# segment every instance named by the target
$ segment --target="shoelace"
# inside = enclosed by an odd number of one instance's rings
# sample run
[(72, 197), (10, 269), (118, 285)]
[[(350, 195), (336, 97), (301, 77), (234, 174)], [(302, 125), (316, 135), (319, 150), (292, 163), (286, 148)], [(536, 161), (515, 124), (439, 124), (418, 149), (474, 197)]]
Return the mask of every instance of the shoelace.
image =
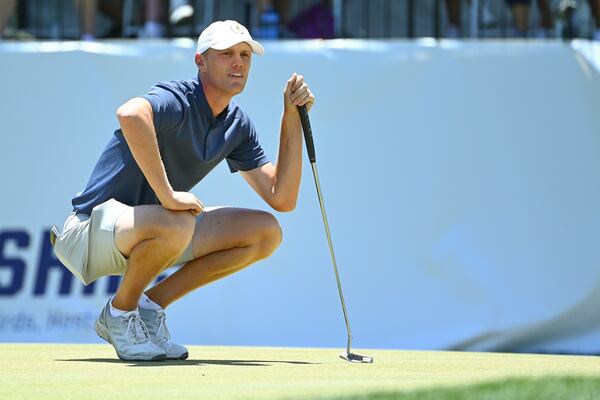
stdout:
[(134, 313), (130, 315), (127, 319), (126, 337), (133, 339), (134, 343), (137, 344), (149, 341), (149, 335), (139, 315)]
[(165, 323), (165, 320), (166, 316), (164, 312), (157, 312), (157, 336), (160, 332), (162, 334), (162, 338), (164, 341), (168, 341), (171, 337), (167, 327)]

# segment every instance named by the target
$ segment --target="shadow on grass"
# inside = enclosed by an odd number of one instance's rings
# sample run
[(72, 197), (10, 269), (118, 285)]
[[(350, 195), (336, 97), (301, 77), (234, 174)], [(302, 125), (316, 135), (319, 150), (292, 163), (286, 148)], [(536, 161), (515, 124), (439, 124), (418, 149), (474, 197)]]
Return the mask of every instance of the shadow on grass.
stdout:
[(133, 367), (182, 366), (218, 365), (229, 366), (245, 366), (243, 367), (254, 366), (267, 367), (276, 364), (316, 365), (321, 363), (315, 363), (299, 361), (264, 360), (206, 360), (198, 359), (176, 360), (154, 361), (125, 361), (115, 358), (83, 358), (79, 359), (57, 359), (54, 361), (71, 362), (84, 362), (124, 364)]

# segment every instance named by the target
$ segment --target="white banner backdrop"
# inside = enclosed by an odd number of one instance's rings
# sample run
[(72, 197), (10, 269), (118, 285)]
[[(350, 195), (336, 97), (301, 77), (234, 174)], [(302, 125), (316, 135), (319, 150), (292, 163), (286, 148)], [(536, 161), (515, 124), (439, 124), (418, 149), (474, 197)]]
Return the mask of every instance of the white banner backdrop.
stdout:
[[(304, 74), (318, 98), (311, 114), (320, 175), (356, 347), (407, 349), (457, 349), (591, 353), (600, 351), (600, 276), (598, 242), (600, 231), (600, 82), (597, 71), (575, 50), (559, 42), (423, 42), (354, 41), (266, 42), (266, 55), (254, 58), (247, 90), (237, 99), (253, 119), (268, 155), (275, 160), (284, 84), (293, 71)], [(117, 125), (115, 109), (127, 99), (143, 93), (156, 81), (194, 76), (194, 42), (181, 40), (165, 42), (35, 43), (0, 43), (0, 191), (0, 341), (96, 342), (92, 323), (117, 283), (106, 278), (84, 289), (56, 260), (46, 238), (50, 225), (62, 225), (74, 193), (81, 191), (98, 156)], [(277, 215), (284, 229), (284, 243), (273, 256), (238, 274), (194, 292), (167, 310), (174, 339), (191, 344), (345, 347), (345, 329), (310, 168), (306, 162), (298, 208), (294, 212)], [(222, 165), (193, 190), (206, 205), (231, 205), (267, 209), (265, 205), (241, 178)]]

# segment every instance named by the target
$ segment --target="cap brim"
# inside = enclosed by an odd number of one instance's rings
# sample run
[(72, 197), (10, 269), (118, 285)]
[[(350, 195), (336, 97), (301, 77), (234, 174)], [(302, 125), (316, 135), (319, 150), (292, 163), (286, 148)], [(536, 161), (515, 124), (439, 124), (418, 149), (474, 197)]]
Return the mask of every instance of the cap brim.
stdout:
[(258, 42), (254, 40), (230, 40), (228, 41), (222, 41), (214, 44), (209, 47), (218, 50), (223, 50), (231, 47), (239, 43), (245, 42), (245, 43), (249, 44), (253, 52), (259, 55), (264, 55), (264, 47)]

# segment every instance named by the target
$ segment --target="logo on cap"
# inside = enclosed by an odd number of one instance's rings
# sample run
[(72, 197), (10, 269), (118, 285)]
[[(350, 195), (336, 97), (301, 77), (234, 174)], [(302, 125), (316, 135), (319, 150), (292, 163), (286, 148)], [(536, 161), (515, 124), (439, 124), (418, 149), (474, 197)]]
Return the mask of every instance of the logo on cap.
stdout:
[(230, 27), (233, 32), (237, 34), (243, 34), (244, 32), (244, 28), (239, 23), (235, 23), (230, 26)]

